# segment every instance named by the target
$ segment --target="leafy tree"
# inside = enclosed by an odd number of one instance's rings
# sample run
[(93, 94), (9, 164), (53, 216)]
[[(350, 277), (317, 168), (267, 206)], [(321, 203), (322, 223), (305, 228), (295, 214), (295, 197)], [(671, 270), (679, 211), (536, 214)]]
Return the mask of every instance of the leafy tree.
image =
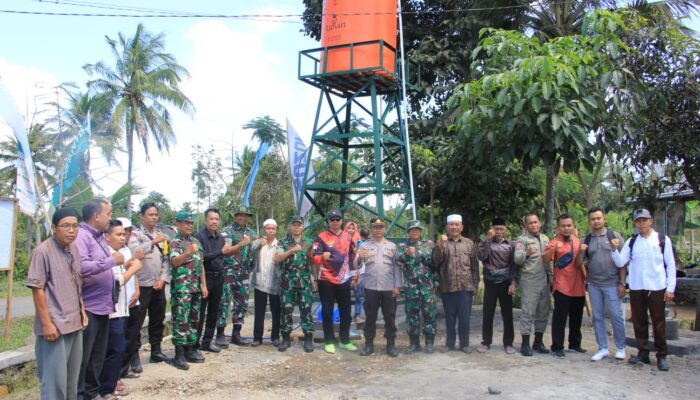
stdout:
[(94, 64), (88, 64), (83, 67), (89, 75), (98, 77), (88, 82), (88, 87), (97, 94), (108, 96), (113, 102), (111, 123), (114, 130), (125, 137), (128, 156), (128, 184), (132, 183), (134, 140), (141, 141), (148, 162), (149, 158), (149, 144), (152, 140), (160, 151), (167, 151), (177, 141), (171, 125), (171, 116), (167, 106), (172, 105), (189, 114), (194, 109), (189, 99), (180, 91), (179, 84), (182, 78), (189, 76), (187, 70), (176, 62), (173, 56), (164, 52), (165, 39), (163, 34), (154, 35), (146, 31), (143, 24), (139, 24), (133, 37), (129, 38), (120, 33), (117, 40), (106, 37), (107, 43), (111, 49), (115, 60), (115, 66), (111, 67), (101, 61)]
[(243, 129), (252, 129), (253, 131), (252, 137), (262, 143), (268, 143), (270, 146), (278, 151), (283, 160), (285, 160), (285, 156), (282, 148), (286, 143), (286, 132), (280, 125), (280, 124), (269, 116), (255, 118), (242, 126)]
[[(174, 210), (169, 201), (164, 195), (159, 192), (152, 191), (144, 198), (143, 198), (139, 204), (139, 208), (145, 204), (154, 203), (158, 206), (159, 210), (159, 222), (168, 225), (175, 225), (175, 216), (178, 211)], [(138, 224), (140, 224), (140, 221), (132, 221)]]

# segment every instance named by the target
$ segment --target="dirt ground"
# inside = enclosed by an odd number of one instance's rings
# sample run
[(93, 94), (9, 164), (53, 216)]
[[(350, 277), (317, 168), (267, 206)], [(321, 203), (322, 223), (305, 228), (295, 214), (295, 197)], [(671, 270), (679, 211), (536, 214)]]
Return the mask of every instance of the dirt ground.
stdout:
[[(654, 398), (687, 399), (700, 399), (700, 354), (681, 357), (669, 356), (672, 371), (664, 373), (657, 370), (654, 357), (650, 366), (632, 366), (620, 361), (590, 362), (590, 355), (597, 349), (590, 321), (586, 318), (583, 346), (589, 350), (588, 354), (567, 353), (564, 361), (548, 355), (522, 356), (505, 354), (500, 343), (500, 322), (496, 327), (491, 351), (484, 354), (458, 352), (408, 355), (401, 353), (397, 359), (384, 355), (384, 340), (377, 340), (378, 354), (367, 357), (338, 349), (335, 355), (326, 354), (317, 342), (315, 352), (306, 354), (297, 340), (286, 353), (280, 353), (269, 342), (258, 348), (233, 347), (218, 354), (205, 353), (206, 363), (190, 365), (190, 370), (185, 372), (163, 364), (144, 364), (145, 371), (139, 379), (123, 380), (131, 393), (128, 399), (286, 399), (479, 399), (489, 397), (507, 399), (650, 399)], [(478, 345), (481, 338), (481, 310), (476, 306), (472, 314), (471, 345)], [(407, 347), (407, 337), (401, 325), (398, 343), (401, 350)], [(439, 320), (438, 345), (444, 341), (444, 320)], [(516, 348), (520, 344), (516, 323)], [(147, 360), (148, 352), (142, 352), (142, 359)], [(489, 395), (489, 388), (500, 393)], [(548, 345), (550, 340), (548, 333), (544, 339)], [(628, 348), (628, 355), (636, 351)]]

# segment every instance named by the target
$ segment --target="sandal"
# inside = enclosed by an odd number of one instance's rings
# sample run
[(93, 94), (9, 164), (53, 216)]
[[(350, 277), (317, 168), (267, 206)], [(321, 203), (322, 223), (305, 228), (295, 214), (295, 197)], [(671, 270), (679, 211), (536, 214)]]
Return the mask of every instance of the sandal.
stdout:
[(133, 379), (141, 377), (139, 376), (141, 375), (132, 371), (129, 371), (123, 378), (129, 379)]
[(120, 379), (117, 383), (117, 384), (114, 391), (117, 392), (121, 392), (126, 391), (126, 387)]

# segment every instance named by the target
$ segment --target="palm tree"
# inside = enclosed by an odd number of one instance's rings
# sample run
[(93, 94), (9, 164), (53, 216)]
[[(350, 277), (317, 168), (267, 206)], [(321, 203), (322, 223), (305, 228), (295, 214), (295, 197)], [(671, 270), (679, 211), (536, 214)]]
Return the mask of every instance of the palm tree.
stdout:
[[(183, 77), (189, 77), (188, 71), (176, 62), (172, 55), (164, 52), (164, 34), (154, 35), (146, 31), (143, 25), (139, 24), (133, 37), (127, 39), (121, 32), (116, 40), (106, 37), (107, 43), (111, 49), (116, 63), (113, 69), (102, 62), (85, 65), (84, 70), (91, 76), (96, 75), (98, 78), (88, 82), (88, 87), (96, 93), (106, 96), (111, 99), (112, 107), (111, 125), (119, 135), (125, 135), (128, 158), (128, 184), (132, 183), (134, 144), (135, 139), (141, 142), (146, 155), (146, 160), (150, 161), (149, 144), (152, 140), (160, 151), (169, 151), (170, 147), (176, 143), (176, 137), (171, 125), (171, 115), (166, 105), (172, 105), (189, 114), (195, 111), (192, 102), (180, 91), (179, 84)], [(131, 199), (129, 195), (128, 202), (128, 216), (131, 217)]]
[(244, 129), (253, 129), (252, 137), (257, 139), (262, 143), (267, 143), (278, 151), (283, 161), (286, 163), (286, 158), (281, 147), (286, 144), (286, 132), (280, 125), (280, 124), (269, 116), (255, 118), (241, 127)]

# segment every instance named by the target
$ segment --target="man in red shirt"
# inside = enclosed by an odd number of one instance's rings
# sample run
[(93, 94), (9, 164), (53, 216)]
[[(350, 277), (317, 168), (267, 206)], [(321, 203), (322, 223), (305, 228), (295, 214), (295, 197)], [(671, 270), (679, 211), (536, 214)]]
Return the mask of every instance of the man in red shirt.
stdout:
[(552, 290), (554, 299), (554, 309), (552, 319), (552, 344), (551, 348), (553, 356), (560, 359), (565, 357), (563, 347), (567, 317), (569, 322), (569, 334), (568, 341), (569, 350), (585, 354), (585, 349), (581, 348), (581, 342), (582, 338), (581, 329), (583, 310), (585, 302), (585, 275), (582, 263), (578, 255), (580, 242), (574, 234), (576, 229), (573, 219), (569, 214), (563, 214), (557, 218), (558, 236), (549, 242), (542, 256), (544, 262), (554, 261)]

